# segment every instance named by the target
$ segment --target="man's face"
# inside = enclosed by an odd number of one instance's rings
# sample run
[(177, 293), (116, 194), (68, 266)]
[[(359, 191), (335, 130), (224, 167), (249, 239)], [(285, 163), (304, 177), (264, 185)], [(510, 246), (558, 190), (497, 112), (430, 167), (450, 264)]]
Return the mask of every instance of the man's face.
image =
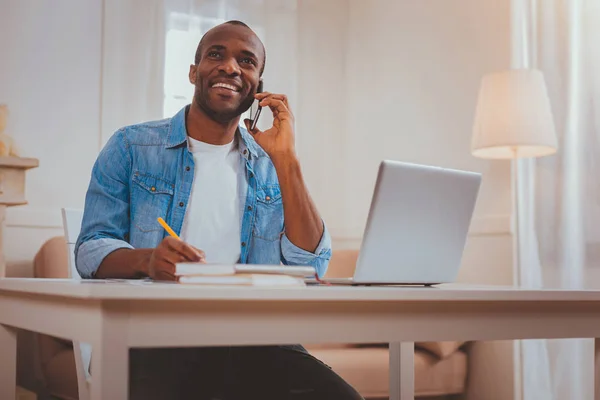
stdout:
[(245, 112), (252, 104), (259, 81), (264, 56), (262, 43), (251, 30), (243, 26), (225, 24), (216, 27), (206, 34), (202, 43), (199, 63), (190, 67), (189, 80), (195, 85), (194, 102), (211, 118), (220, 122), (228, 122)]

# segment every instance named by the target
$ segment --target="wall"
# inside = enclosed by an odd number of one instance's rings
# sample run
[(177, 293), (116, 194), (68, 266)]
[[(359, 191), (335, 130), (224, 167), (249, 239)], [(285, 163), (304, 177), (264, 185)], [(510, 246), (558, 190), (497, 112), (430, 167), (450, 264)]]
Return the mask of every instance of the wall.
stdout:
[(508, 2), (457, 0), (388, 1), (376, 3), (353, 0), (350, 4), (347, 69), (347, 136), (345, 141), (346, 191), (346, 215), (352, 215), (343, 231), (354, 237), (360, 236), (365, 222), (376, 171), (379, 161), (386, 158), (478, 171), (485, 174), (471, 231), (475, 235), (508, 234), (510, 209), (510, 172), (508, 163), (483, 161), (470, 156), (470, 143), (475, 104), (480, 81), (484, 73), (510, 67), (510, 13)]
[[(511, 59), (510, 2), (486, 0), (425, 0), (373, 1), (350, 0), (348, 29), (348, 50), (346, 64), (346, 135), (343, 141), (345, 161), (338, 166), (338, 176), (345, 180), (343, 237), (337, 237), (337, 246), (356, 247), (365, 223), (378, 163), (386, 158), (483, 172), (483, 181), (460, 272), (459, 281), (483, 284), (512, 284), (512, 238), (510, 232), (511, 197), (510, 164), (506, 162), (490, 162), (476, 159), (470, 155), (470, 141), (477, 94), (482, 75), (491, 71), (509, 68)], [(510, 341), (473, 344), (469, 385), (469, 399), (513, 399), (513, 345)]]
[(347, 171), (344, 167), (345, 144), (350, 135), (347, 126), (347, 107), (345, 103), (347, 93), (346, 64), (349, 22), (349, 5), (347, 0), (303, 0), (299, 6), (298, 42), (298, 64), (298, 104), (294, 110), (296, 117), (296, 134), (297, 150), (302, 163), (304, 175), (310, 192), (332, 235), (336, 239), (345, 235), (345, 220), (344, 207), (339, 206), (343, 204)]
[(12, 208), (7, 211), (7, 228), (4, 236), (9, 275), (31, 275), (30, 261), (43, 242), (48, 238), (62, 233), (60, 207), (81, 207), (91, 168), (99, 148), (101, 49), (101, 36), (102, 0), (3, 0), (0, 16), (0, 51), (2, 55), (0, 79), (0, 101), (8, 104), (11, 112), (7, 132), (15, 137), (23, 156), (40, 158), (40, 168), (28, 171), (26, 188), (29, 206)]

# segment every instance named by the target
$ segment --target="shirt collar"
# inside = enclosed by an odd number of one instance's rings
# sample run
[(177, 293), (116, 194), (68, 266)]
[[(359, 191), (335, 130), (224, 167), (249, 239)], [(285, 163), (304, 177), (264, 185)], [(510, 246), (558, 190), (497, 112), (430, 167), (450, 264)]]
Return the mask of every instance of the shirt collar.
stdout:
[(188, 106), (182, 108), (176, 115), (171, 118), (171, 122), (169, 126), (169, 131), (168, 133), (165, 148), (173, 148), (181, 145), (187, 142), (187, 134), (186, 123), (185, 123)]
[[(187, 141), (186, 116), (189, 105), (187, 105), (180, 110), (176, 115), (171, 118), (171, 121), (165, 147), (168, 148), (173, 148), (187, 143)], [(254, 139), (244, 126), (240, 125), (238, 128), (237, 134), (241, 140), (238, 141), (238, 148), (242, 155), (247, 158), (249, 152), (253, 157), (257, 157), (259, 153), (259, 148)]]

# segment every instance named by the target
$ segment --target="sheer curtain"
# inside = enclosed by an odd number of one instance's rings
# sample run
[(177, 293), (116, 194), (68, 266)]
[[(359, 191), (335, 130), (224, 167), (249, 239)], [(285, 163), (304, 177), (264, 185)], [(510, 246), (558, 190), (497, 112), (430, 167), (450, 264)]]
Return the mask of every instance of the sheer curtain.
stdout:
[[(523, 217), (519, 227), (521, 255), (520, 280), (523, 286), (573, 289), (600, 288), (600, 188), (598, 184), (600, 172), (600, 52), (598, 45), (600, 38), (600, 3), (596, 0), (515, 0), (515, 67), (529, 67), (541, 69), (545, 75), (555, 120), (559, 142), (559, 151), (557, 155), (534, 160), (519, 161), (519, 206)], [(593, 398), (593, 342), (588, 339), (523, 341), (521, 349), (524, 399), (580, 400)]]

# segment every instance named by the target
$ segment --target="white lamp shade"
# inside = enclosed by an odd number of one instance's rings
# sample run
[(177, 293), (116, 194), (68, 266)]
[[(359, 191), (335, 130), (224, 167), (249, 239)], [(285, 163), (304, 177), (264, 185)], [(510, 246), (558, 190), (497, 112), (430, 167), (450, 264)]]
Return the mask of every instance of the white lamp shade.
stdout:
[(543, 75), (541, 71), (528, 69), (517, 69), (486, 75), (482, 80), (475, 117), (471, 149), (474, 156), (482, 158), (503, 159), (546, 156), (555, 153), (557, 149), (557, 139), (549, 100)]

